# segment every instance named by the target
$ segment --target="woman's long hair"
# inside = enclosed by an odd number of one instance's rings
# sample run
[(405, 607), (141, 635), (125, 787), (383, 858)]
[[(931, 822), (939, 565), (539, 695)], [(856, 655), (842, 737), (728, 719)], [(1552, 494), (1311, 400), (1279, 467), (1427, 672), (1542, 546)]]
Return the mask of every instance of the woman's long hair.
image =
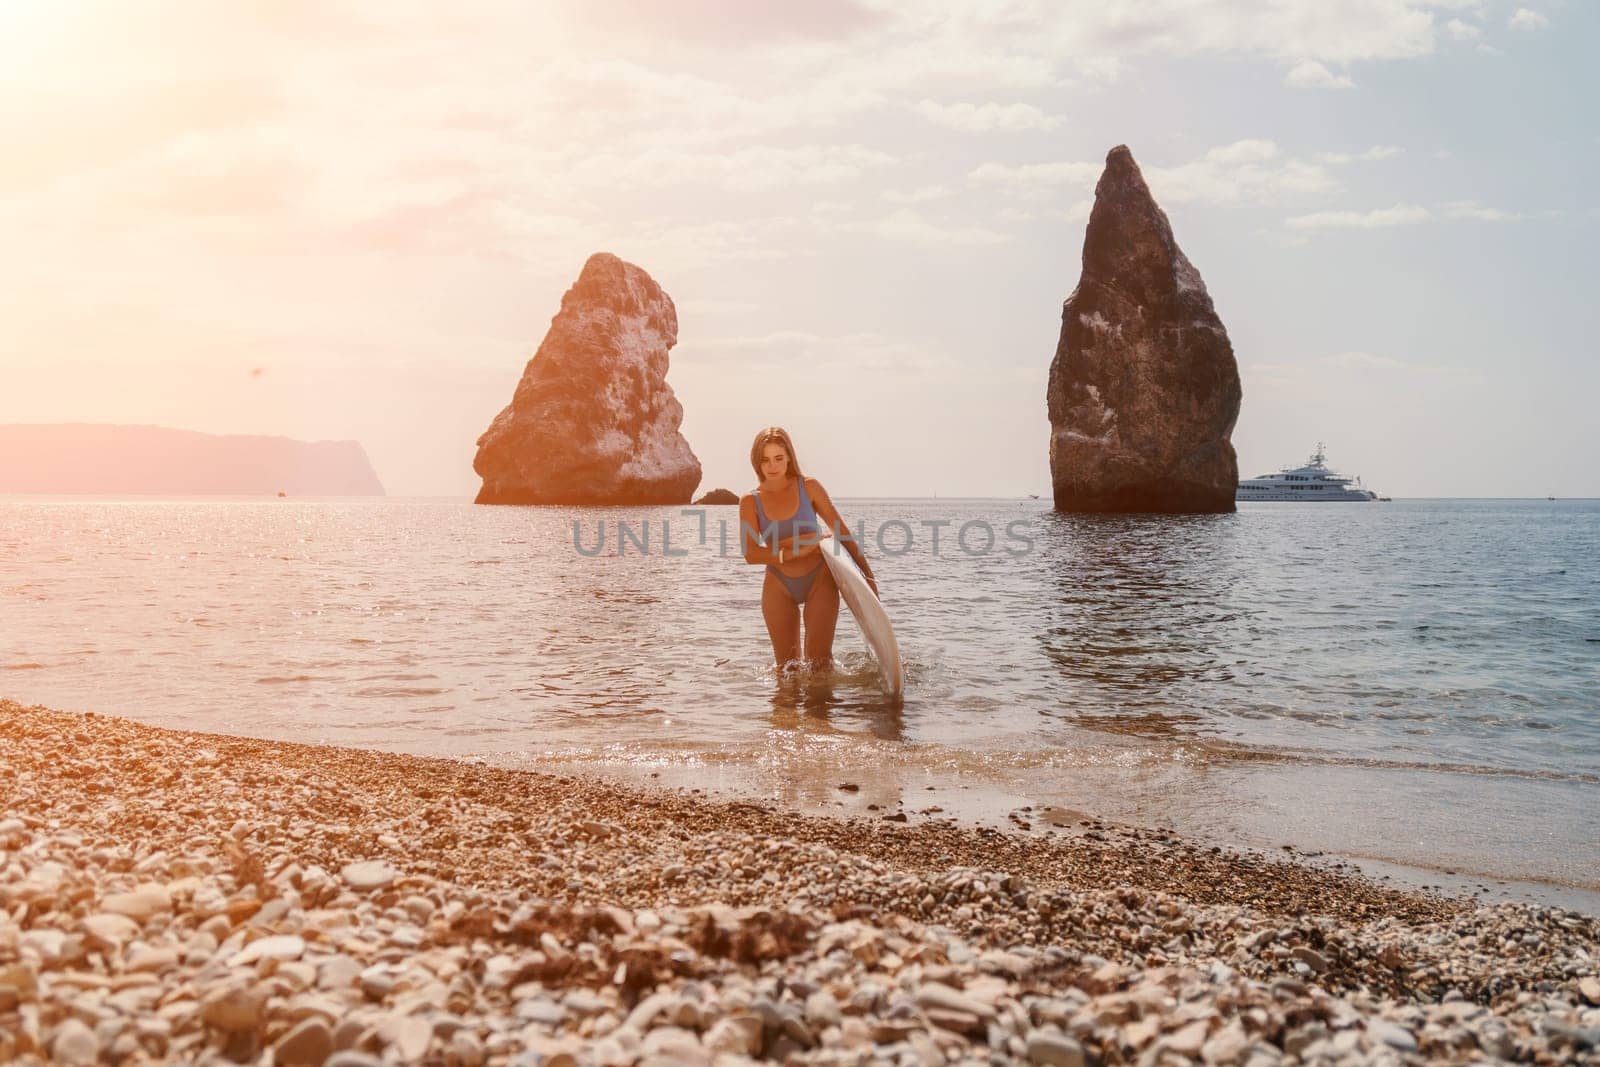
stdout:
[(782, 427), (772, 426), (762, 430), (756, 435), (751, 450), (751, 463), (759, 484), (763, 477), (761, 466), (762, 455), (765, 445), (772, 443), (780, 444), (785, 450), (788, 461), (788, 474), (798, 479), (802, 476), (801, 468), (792, 442), (787, 432)]

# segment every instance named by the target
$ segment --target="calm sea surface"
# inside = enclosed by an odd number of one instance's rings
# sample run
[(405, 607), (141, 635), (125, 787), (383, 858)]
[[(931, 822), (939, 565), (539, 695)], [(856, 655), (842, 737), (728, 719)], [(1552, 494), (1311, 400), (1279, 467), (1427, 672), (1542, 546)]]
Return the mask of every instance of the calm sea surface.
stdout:
[[(840, 781), (863, 785), (847, 802), (992, 816), (1025, 804), (1058, 818), (1089, 811), (1271, 848), (1282, 844), (1493, 879), (1529, 879), (1595, 890), (1600, 878), (1600, 502), (1468, 500), (1349, 504), (1256, 504), (1220, 517), (1060, 517), (1039, 500), (845, 500), (840, 509), (864, 530), (908, 669), (904, 704), (886, 703), (849, 615), (840, 617), (837, 672), (821, 677), (775, 673), (759, 606), (761, 571), (734, 555), (736, 508), (584, 509), (479, 507), (453, 500), (328, 501), (0, 498), (0, 697), (204, 730), (561, 766), (738, 790), (817, 809), (841, 804)], [(634, 535), (619, 554), (618, 522)], [(634, 545), (648, 526), (649, 554)]]

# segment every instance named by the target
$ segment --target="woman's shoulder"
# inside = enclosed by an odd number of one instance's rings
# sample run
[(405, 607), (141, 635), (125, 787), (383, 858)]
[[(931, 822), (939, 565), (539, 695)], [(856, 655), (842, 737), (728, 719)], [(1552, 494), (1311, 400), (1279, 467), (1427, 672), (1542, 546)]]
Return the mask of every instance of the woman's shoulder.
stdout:
[(819, 480), (812, 476), (805, 476), (804, 480), (808, 493), (826, 495), (826, 491)]

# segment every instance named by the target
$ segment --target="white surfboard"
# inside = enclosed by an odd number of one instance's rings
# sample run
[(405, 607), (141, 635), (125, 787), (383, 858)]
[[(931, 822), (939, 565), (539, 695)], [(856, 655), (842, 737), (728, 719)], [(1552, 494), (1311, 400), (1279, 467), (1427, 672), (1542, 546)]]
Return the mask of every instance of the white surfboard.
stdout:
[(831, 536), (822, 542), (822, 553), (838, 588), (879, 668), (890, 695), (899, 698), (903, 691), (903, 670), (897, 643), (890, 621), (885, 610), (852, 557)]

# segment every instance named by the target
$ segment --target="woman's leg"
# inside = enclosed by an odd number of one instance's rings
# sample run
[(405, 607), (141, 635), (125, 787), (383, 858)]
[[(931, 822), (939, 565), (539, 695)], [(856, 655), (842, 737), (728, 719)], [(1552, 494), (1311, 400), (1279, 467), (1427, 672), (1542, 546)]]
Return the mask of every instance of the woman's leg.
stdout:
[(813, 669), (831, 665), (831, 654), (839, 608), (840, 599), (836, 583), (828, 566), (824, 563), (814, 581), (804, 603), (804, 640), (807, 662)]
[(762, 597), (762, 608), (775, 656), (775, 661), (779, 666), (800, 658), (800, 611), (798, 606), (775, 574), (768, 570), (765, 575)]

